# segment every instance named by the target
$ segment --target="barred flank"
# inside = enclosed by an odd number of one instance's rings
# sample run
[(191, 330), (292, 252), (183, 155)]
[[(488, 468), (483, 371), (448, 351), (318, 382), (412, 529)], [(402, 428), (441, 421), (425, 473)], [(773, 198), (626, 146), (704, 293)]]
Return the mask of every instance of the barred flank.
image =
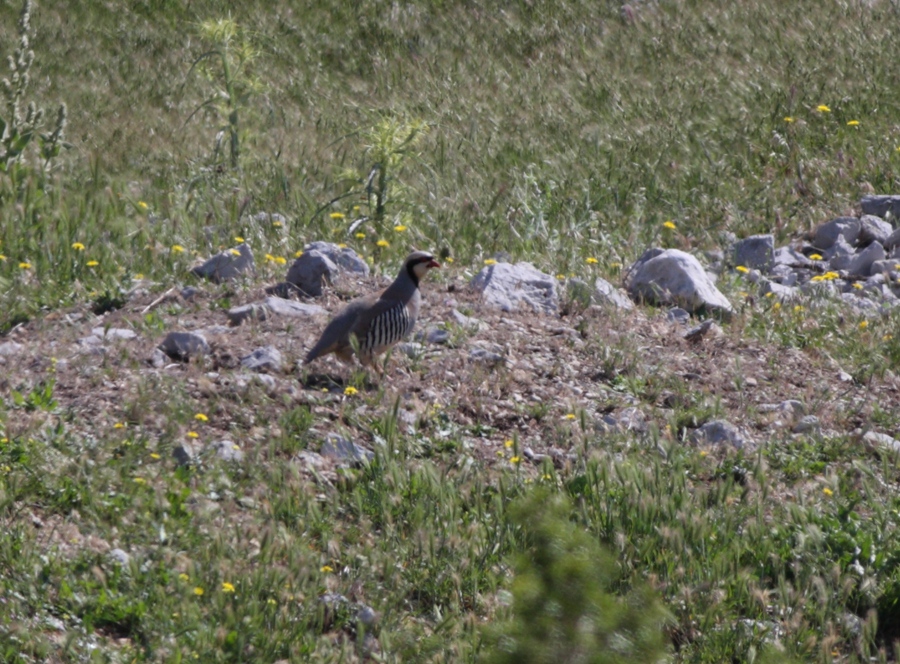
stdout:
[(367, 333), (361, 345), (361, 351), (371, 352), (377, 349), (394, 345), (408, 334), (412, 325), (406, 306), (398, 305), (386, 311), (373, 320)]

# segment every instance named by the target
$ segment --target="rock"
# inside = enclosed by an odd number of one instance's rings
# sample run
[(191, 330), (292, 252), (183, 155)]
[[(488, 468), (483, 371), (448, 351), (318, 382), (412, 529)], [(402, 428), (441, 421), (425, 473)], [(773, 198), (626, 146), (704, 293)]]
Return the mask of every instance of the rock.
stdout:
[(900, 441), (886, 434), (870, 431), (863, 435), (862, 440), (866, 447), (870, 452), (874, 452), (888, 450), (895, 452), (900, 452)]
[(425, 352), (425, 347), (423, 344), (414, 342), (401, 342), (396, 346), (397, 350), (410, 359), (417, 359), (422, 358)]
[(774, 236), (770, 234), (755, 235), (739, 241), (733, 246), (733, 259), (735, 265), (742, 265), (748, 268), (760, 270), (767, 273), (774, 264)]
[(317, 251), (324, 255), (342, 270), (357, 275), (365, 277), (369, 275), (370, 271), (369, 267), (363, 259), (353, 250), (346, 247), (342, 248), (335, 244), (321, 241), (317, 241), (309, 244), (304, 248), (304, 253), (311, 251)]
[(786, 302), (796, 299), (800, 294), (798, 289), (770, 281), (765, 280), (761, 282), (759, 292), (764, 298), (769, 292), (777, 301)]
[(838, 236), (834, 243), (825, 253), (831, 270), (845, 270), (853, 261), (857, 252), (852, 245), (842, 236)]
[(863, 215), (860, 219), (860, 231), (857, 240), (857, 245), (861, 247), (867, 246), (873, 242), (877, 241), (883, 245), (892, 234), (894, 229), (890, 223), (876, 216), (870, 215)]
[(872, 264), (876, 261), (885, 260), (885, 252), (883, 246), (878, 241), (874, 241), (856, 255), (847, 267), (847, 271), (850, 275), (869, 276)]
[(283, 316), (294, 317), (308, 317), (317, 315), (328, 314), (327, 310), (318, 305), (303, 303), (272, 296), (266, 299), (264, 305), (271, 313)]
[(0, 344), (0, 356), (11, 356), (16, 355), (20, 353), (24, 347), (23, 345), (13, 341), (8, 341)]
[(173, 455), (177, 466), (184, 467), (192, 465), (195, 461), (196, 456), (196, 452), (191, 444), (187, 442), (177, 444), (173, 449)]
[(884, 260), (874, 261), (870, 268), (870, 274), (873, 276), (879, 276), (884, 277), (886, 274), (888, 278), (896, 278), (898, 271), (900, 271), (900, 263), (895, 259), (886, 259)]
[(717, 325), (713, 319), (708, 319), (687, 331), (682, 335), (685, 340), (692, 343), (697, 343), (706, 337), (715, 338), (722, 336), (723, 332), (720, 326)]
[(737, 449), (743, 448), (745, 441), (744, 437), (734, 425), (724, 420), (715, 420), (706, 423), (693, 432), (691, 439), (692, 443), (703, 445), (703, 444), (716, 446), (729, 445)]
[(254, 259), (252, 251), (248, 244), (242, 243), (236, 247), (216, 254), (200, 265), (192, 268), (191, 272), (198, 276), (209, 279), (217, 283), (232, 279), (254, 268)]
[(682, 325), (687, 325), (690, 320), (690, 313), (684, 309), (679, 307), (675, 307), (667, 311), (666, 318), (669, 322)]
[(529, 263), (518, 263), (514, 265), (507, 263), (498, 263), (484, 267), (473, 279), (470, 284), (473, 288), (481, 293), (485, 302), (504, 311), (516, 311), (522, 304), (538, 312), (553, 315), (558, 313), (557, 281), (552, 276), (541, 272)]
[(630, 269), (626, 283), (626, 287), (633, 298), (637, 300), (643, 300), (662, 305), (677, 305), (694, 314), (703, 309), (729, 316), (733, 311), (732, 305), (715, 286), (696, 258), (688, 253), (675, 249), (651, 249), (644, 253)]
[(180, 295), (185, 302), (190, 301), (194, 297), (200, 292), (196, 287), (191, 286), (187, 286), (180, 291)]
[(482, 348), (475, 348), (470, 351), (469, 356), (470, 361), (481, 364), (490, 365), (496, 365), (504, 362), (504, 358), (501, 354)]
[(126, 566), (129, 563), (131, 556), (121, 548), (113, 548), (107, 554), (112, 561), (122, 566)]
[(458, 325), (468, 330), (477, 331), (484, 325), (481, 321), (475, 318), (464, 315), (456, 309), (452, 309), (451, 314)]
[(773, 253), (773, 259), (774, 265), (784, 265), (790, 268), (810, 268), (815, 264), (807, 256), (791, 247), (787, 246), (775, 249)]
[(818, 431), (820, 424), (819, 419), (813, 415), (808, 415), (803, 417), (796, 423), (792, 429), (792, 433), (809, 433)]
[(241, 358), (241, 364), (243, 368), (255, 371), (281, 371), (282, 365), (282, 357), (280, 352), (273, 346), (266, 346), (254, 350), (251, 354)]
[(248, 304), (229, 309), (226, 314), (229, 320), (229, 324), (235, 326), (241, 325), (245, 320), (257, 320), (261, 321), (266, 320), (268, 313), (268, 307), (258, 304)]
[(244, 454), (240, 447), (230, 440), (225, 439), (211, 443), (208, 447), (209, 452), (218, 458), (227, 462), (242, 462), (244, 458)]
[(96, 327), (92, 329), (92, 334), (102, 340), (129, 340), (134, 339), (138, 336), (133, 330), (125, 328), (110, 328)]
[(623, 310), (633, 310), (635, 305), (632, 301), (622, 289), (617, 288), (612, 284), (604, 279), (598, 277), (594, 283), (594, 291), (592, 297), (596, 303), (603, 305), (610, 305)]
[(642, 433), (646, 433), (648, 429), (648, 425), (646, 416), (642, 411), (635, 407), (627, 407), (617, 414), (606, 414), (595, 425), (595, 429), (599, 432), (604, 433), (609, 432), (624, 433), (629, 432)]
[(838, 217), (827, 222), (819, 226), (815, 232), (813, 242), (814, 246), (818, 249), (827, 251), (833, 246), (839, 237), (843, 237), (852, 246), (856, 241), (860, 231), (860, 220), (854, 217)]
[(891, 218), (896, 218), (900, 217), (900, 196), (894, 195), (871, 195), (865, 196), (861, 199), (861, 207), (863, 214), (870, 215), (874, 215), (886, 219), (889, 213)]
[(193, 357), (210, 353), (210, 348), (204, 336), (198, 333), (188, 332), (170, 332), (158, 347), (162, 351), (171, 358), (182, 361), (186, 361)]
[(167, 355), (159, 348), (155, 348), (152, 353), (150, 358), (147, 360), (149, 365), (157, 369), (165, 367), (169, 359)]
[(338, 266), (324, 254), (316, 250), (305, 251), (305, 252), (292, 263), (285, 280), (295, 286), (307, 296), (318, 297), (323, 293), (323, 284), (332, 284), (339, 274)]
[(342, 462), (350, 462), (354, 464), (368, 463), (373, 460), (375, 456), (373, 452), (347, 439), (335, 434), (329, 434), (322, 446), (319, 453), (324, 457), (333, 459)]
[(886, 250), (892, 250), (900, 246), (900, 228), (898, 228), (892, 232), (888, 238), (887, 237), (883, 243)]
[(417, 341), (424, 341), (430, 344), (441, 345), (448, 343), (450, 338), (450, 335), (448, 331), (442, 328), (434, 326), (430, 326), (425, 330), (419, 332), (414, 336)]
[(288, 299), (300, 298), (304, 296), (303, 291), (293, 284), (286, 282), (280, 282), (274, 285), (266, 287), (264, 290), (267, 295), (274, 296), (281, 298)]

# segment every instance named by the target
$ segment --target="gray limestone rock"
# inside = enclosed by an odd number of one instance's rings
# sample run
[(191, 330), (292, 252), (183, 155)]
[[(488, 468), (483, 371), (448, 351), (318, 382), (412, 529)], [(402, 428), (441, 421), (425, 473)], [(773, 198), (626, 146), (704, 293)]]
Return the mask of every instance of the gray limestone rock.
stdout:
[(283, 316), (304, 318), (317, 315), (326, 314), (327, 310), (318, 305), (308, 304), (272, 296), (264, 301), (264, 305), (271, 313)]
[(351, 441), (336, 434), (329, 434), (320, 449), (321, 456), (341, 462), (349, 462), (353, 464), (358, 464), (367, 463), (373, 460), (375, 456), (373, 452)]
[(324, 285), (333, 283), (339, 274), (339, 270), (336, 264), (324, 254), (316, 250), (305, 251), (305, 252), (293, 262), (287, 273), (286, 282), (295, 286), (308, 296), (317, 297), (321, 295)]
[(214, 456), (224, 461), (231, 462), (242, 462), (244, 458), (244, 452), (233, 441), (225, 439), (211, 443), (207, 449)]
[(247, 320), (265, 320), (268, 315), (268, 308), (263, 305), (257, 304), (248, 304), (229, 309), (226, 313), (230, 324), (234, 326), (240, 325)]
[(254, 259), (252, 251), (248, 244), (242, 243), (236, 247), (216, 254), (200, 265), (192, 268), (191, 272), (198, 276), (209, 279), (217, 283), (230, 280), (249, 270), (254, 268)]
[(868, 195), (861, 198), (861, 207), (863, 214), (877, 216), (885, 219), (889, 215), (895, 219), (900, 217), (900, 196), (894, 195)]
[(320, 241), (316, 241), (307, 245), (304, 249), (304, 253), (311, 251), (317, 251), (328, 258), (342, 271), (365, 277), (369, 275), (370, 271), (369, 267), (363, 259), (353, 250), (346, 247), (342, 248), (336, 244)]
[(729, 445), (737, 449), (741, 449), (745, 444), (746, 440), (737, 427), (725, 420), (715, 420), (706, 423), (700, 427), (692, 434), (691, 439), (694, 444), (719, 446), (724, 445)]
[(513, 311), (523, 307), (542, 313), (553, 315), (557, 314), (559, 308), (556, 279), (549, 275), (541, 272), (529, 263), (518, 263), (514, 265), (507, 263), (497, 263), (484, 267), (472, 280), (470, 284), (473, 288), (481, 293), (485, 302), (504, 311)]
[(855, 255), (846, 268), (849, 275), (869, 276), (872, 265), (875, 261), (880, 261), (885, 259), (885, 252), (883, 246), (877, 241), (873, 241), (864, 249)]
[(820, 225), (815, 232), (813, 243), (816, 248), (827, 251), (832, 247), (839, 237), (843, 237), (851, 246), (855, 243), (860, 232), (860, 222), (858, 218), (854, 217), (838, 217)]
[(755, 235), (739, 241), (733, 246), (733, 260), (735, 265), (740, 265), (765, 272), (769, 271), (774, 264), (774, 236), (770, 234)]
[(857, 246), (864, 247), (876, 241), (883, 245), (892, 234), (894, 230), (892, 224), (879, 217), (872, 215), (863, 215), (860, 219), (860, 232), (857, 241)]
[(12, 341), (7, 341), (0, 344), (0, 356), (10, 356), (17, 355), (21, 352), (24, 347), (22, 344)]
[(631, 267), (625, 286), (635, 300), (644, 300), (661, 305), (677, 305), (694, 314), (703, 309), (729, 316), (733, 311), (733, 307), (727, 299), (715, 286), (696, 258), (688, 253), (675, 249), (650, 249)]
[(210, 348), (204, 336), (198, 333), (188, 332), (170, 332), (158, 347), (162, 351), (171, 358), (182, 361), (185, 361), (197, 356), (210, 353)]
[(133, 330), (125, 328), (112, 328), (96, 327), (92, 329), (92, 334), (102, 340), (129, 340), (134, 339), (138, 336)]
[(280, 352), (273, 346), (265, 346), (255, 350), (250, 354), (241, 359), (241, 365), (246, 369), (262, 372), (267, 371), (281, 371), (282, 365), (282, 357)]

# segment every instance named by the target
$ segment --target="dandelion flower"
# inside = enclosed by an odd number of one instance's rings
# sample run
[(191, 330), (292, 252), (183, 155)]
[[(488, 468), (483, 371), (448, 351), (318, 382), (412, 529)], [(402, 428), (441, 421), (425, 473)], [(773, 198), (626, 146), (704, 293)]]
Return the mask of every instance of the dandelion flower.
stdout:
[(803, 311), (803, 306), (801, 305), (795, 305), (793, 309), (793, 310), (795, 313), (799, 313)]
[(90, 260), (86, 262), (86, 266), (91, 267), (95, 267), (99, 265), (99, 262), (96, 260)]
[(610, 268), (613, 269), (620, 269), (623, 267), (622, 263), (618, 262), (614, 262), (610, 264)]
[(186, 433), (186, 437), (194, 439), (199, 438), (199, 434), (197, 432), (193, 431), (189, 431)]
[(222, 585), (222, 592), (227, 593), (234, 593), (235, 589), (234, 585), (228, 582), (223, 582)]
[(595, 258), (593, 257), (589, 257), (585, 259), (587, 264), (597, 264), (598, 262), (599, 261)]
[(149, 454), (150, 458), (154, 460), (158, 460), (162, 457), (157, 453), (154, 452)]
[(739, 266), (736, 266), (735, 270), (743, 274), (746, 274), (750, 271), (747, 267), (742, 265), (737, 265)]
[(238, 256), (240, 256), (240, 252), (239, 250), (235, 248), (232, 248), (229, 250), (231, 255)]
[(827, 107), (829, 106), (822, 104), (824, 105), (820, 105), (817, 107), (817, 111), (821, 113), (830, 113), (831, 111), (830, 107)]
[(852, 285), (853, 288), (859, 290), (863, 289), (864, 288), (862, 283), (858, 282), (854, 282)]
[(367, 235), (363, 232), (357, 232), (354, 236), (358, 239), (364, 239), (366, 236)]
[(271, 225), (275, 228), (281, 228), (283, 225), (284, 224), (280, 221), (274, 221)]
[(142, 210), (146, 211), (149, 207), (147, 203), (143, 201), (138, 201), (137, 203), (137, 207), (138, 207)]
[(859, 323), (859, 328), (862, 330), (866, 329), (868, 326), (868, 321), (866, 320), (864, 320)]
[(352, 396), (358, 393), (358, 389), (352, 386), (349, 386), (345, 388), (344, 393), (347, 396)]
[(345, 214), (340, 212), (333, 212), (329, 215), (332, 220), (341, 220), (345, 219)]
[(176, 244), (171, 247), (172, 252), (175, 253), (182, 253), (186, 250), (183, 246)]
[(455, 260), (451, 257), (449, 256), (444, 259), (446, 263), (453, 263), (454, 261)]
[(236, 236), (233, 238), (235, 242), (240, 243), (244, 243), (245, 241), (246, 240), (242, 237), (240, 236)]
[(284, 257), (280, 256), (276, 256), (275, 258), (274, 256), (274, 262), (277, 264), (281, 265), (285, 265), (287, 261)]
[(400, 224), (402, 225), (398, 225), (394, 226), (394, 231), (399, 233), (407, 230), (407, 226)]
[(134, 483), (143, 485), (147, 483), (147, 482), (144, 478), (140, 477), (134, 477), (133, 480)]
[(296, 258), (300, 258), (303, 254), (304, 253), (303, 250), (299, 250), (294, 253), (294, 257)]
[(826, 496), (831, 497), (834, 493), (832, 489), (825, 487), (824, 489), (823, 487), (823, 492)]
[(268, 254), (265, 254), (264, 258), (266, 261), (273, 262), (275, 261), (275, 257), (273, 255), (266, 253)]
[(193, 589), (193, 591), (194, 595), (198, 596), (202, 596), (204, 593), (204, 589), (198, 586)]
[(809, 259), (814, 261), (818, 261), (822, 260), (823, 256), (817, 253), (814, 253), (809, 255)]
[(857, 126), (860, 124), (858, 120), (852, 120), (847, 122), (847, 126)]
[(202, 422), (207, 422), (209, 418), (206, 414), (202, 413), (199, 413), (195, 414), (194, 419), (195, 419)]
[(573, 420), (576, 419), (576, 415), (573, 413), (569, 413), (565, 415), (565, 419), (569, 420)]
[(180, 573), (178, 578), (182, 581), (185, 582), (189, 580), (189, 575), (185, 573)]
[(341, 243), (337, 245), (339, 249), (343, 249), (347, 248), (347, 244), (345, 243)]
[(383, 239), (381, 239), (376, 242), (377, 247), (387, 248), (391, 245), (389, 242)]
[(78, 251), (83, 251), (85, 250), (85, 246), (83, 243), (79, 242), (74, 242), (71, 246), (72, 249)]
[(19, 264), (19, 268), (25, 270), (31, 269), (33, 265), (28, 262), (20, 262)]
[(809, 280), (812, 282), (821, 282), (826, 280), (824, 275), (815, 275)]
[(781, 309), (781, 303), (779, 302), (775, 302), (773, 306), (773, 310), (777, 311)]
[(324, 574), (328, 574), (333, 572), (334, 571), (332, 567), (328, 565), (324, 565), (320, 568), (320, 572)]
[(663, 227), (670, 230), (675, 230), (676, 226), (674, 222), (670, 220), (668, 220), (663, 223)]
[(790, 116), (785, 116), (784, 118), (784, 122), (787, 123), (792, 123), (794, 122), (794, 118)]
[(565, 280), (565, 278), (566, 278), (564, 274), (557, 274), (556, 277), (559, 280)]
[(0, 254), (0, 262), (5, 262), (7, 259), (6, 255)]
[(522, 459), (518, 456), (513, 456), (509, 460), (511, 464), (516, 465), (520, 463)]
[(514, 445), (514, 441), (507, 439), (504, 443), (504, 447), (506, 447), (508, 449), (513, 447)]
[(496, 260), (492, 258), (491, 258), (483, 260), (484, 264), (484, 265), (489, 266), (497, 264)]

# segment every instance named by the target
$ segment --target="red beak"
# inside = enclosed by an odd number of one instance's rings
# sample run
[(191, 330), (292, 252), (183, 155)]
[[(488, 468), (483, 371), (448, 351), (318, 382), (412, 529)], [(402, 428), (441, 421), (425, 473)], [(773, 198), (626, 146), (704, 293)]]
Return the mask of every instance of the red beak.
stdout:
[(436, 260), (432, 259), (427, 263), (427, 267), (430, 268), (439, 268), (442, 266)]

